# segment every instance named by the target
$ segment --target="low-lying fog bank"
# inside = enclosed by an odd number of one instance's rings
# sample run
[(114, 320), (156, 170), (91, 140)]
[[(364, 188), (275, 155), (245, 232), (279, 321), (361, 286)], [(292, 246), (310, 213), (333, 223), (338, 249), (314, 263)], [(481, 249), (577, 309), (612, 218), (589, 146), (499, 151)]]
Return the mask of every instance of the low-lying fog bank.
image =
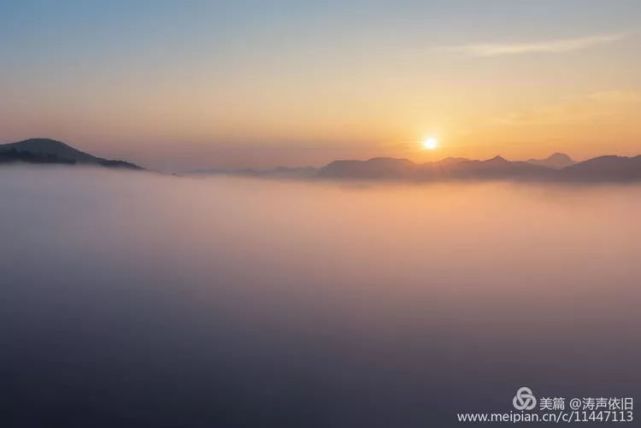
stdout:
[(242, 179), (230, 177), (191, 178), (73, 168), (8, 168), (0, 169), (0, 288), (1, 378), (4, 384), (0, 410), (1, 426), (131, 427), (150, 426), (397, 427), (456, 426), (457, 411), (509, 411), (516, 388), (527, 385), (542, 396), (614, 397), (638, 394), (641, 355), (640, 316), (641, 186), (563, 186), (498, 183), (400, 184), (371, 185)]

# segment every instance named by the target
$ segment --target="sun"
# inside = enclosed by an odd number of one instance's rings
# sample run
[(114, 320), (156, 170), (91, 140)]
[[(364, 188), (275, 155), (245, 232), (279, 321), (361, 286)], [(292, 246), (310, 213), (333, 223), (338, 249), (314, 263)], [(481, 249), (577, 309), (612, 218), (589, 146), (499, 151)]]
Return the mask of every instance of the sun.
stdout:
[(428, 150), (434, 150), (438, 148), (439, 144), (439, 142), (437, 138), (433, 137), (428, 137), (422, 141), (422, 145), (423, 149)]

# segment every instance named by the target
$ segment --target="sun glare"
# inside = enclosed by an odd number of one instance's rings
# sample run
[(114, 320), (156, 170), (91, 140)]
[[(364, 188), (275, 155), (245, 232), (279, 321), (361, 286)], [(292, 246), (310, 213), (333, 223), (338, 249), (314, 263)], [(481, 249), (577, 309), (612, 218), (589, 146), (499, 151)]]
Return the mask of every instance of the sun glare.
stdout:
[(434, 137), (429, 137), (424, 140), (423, 139), (422, 145), (423, 149), (428, 150), (434, 150), (438, 148), (439, 144), (438, 139)]

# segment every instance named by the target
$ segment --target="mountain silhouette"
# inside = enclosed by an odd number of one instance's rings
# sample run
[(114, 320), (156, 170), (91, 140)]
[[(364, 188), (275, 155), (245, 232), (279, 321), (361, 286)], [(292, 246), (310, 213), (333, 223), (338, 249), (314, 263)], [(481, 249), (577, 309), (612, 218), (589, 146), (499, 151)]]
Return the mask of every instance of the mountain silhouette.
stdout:
[[(443, 180), (496, 179), (544, 181), (589, 182), (602, 182), (641, 181), (641, 155), (633, 157), (615, 156), (603, 156), (576, 163), (567, 155), (562, 153), (555, 153), (546, 158), (523, 161), (511, 161), (499, 156), (484, 160), (474, 160), (463, 158), (446, 158), (440, 161), (417, 163), (407, 159), (380, 157), (364, 160), (336, 160), (320, 168), (306, 167), (280, 167), (262, 170), (254, 169), (226, 170), (203, 170), (195, 172), (201, 174), (227, 174), (269, 178), (328, 179), (433, 181)], [(9, 144), (0, 144), (0, 165), (18, 163), (35, 164), (80, 165), (142, 170), (140, 166), (125, 161), (105, 159), (82, 151), (60, 141), (46, 138), (34, 138)]]
[(142, 168), (132, 163), (126, 161), (105, 159), (83, 152), (64, 143), (56, 140), (44, 138), (34, 138), (18, 142), (0, 145), (0, 164), (19, 163), (42, 164), (76, 165), (99, 166), (111, 168), (120, 168), (136, 170), (141, 170)]
[(334, 161), (319, 169), (317, 177), (338, 179), (421, 180), (480, 179), (512, 179), (546, 181), (641, 181), (641, 157), (604, 156), (576, 163), (567, 155), (557, 153), (545, 159), (525, 161), (510, 161), (500, 156), (485, 160), (471, 160), (460, 158), (447, 158), (440, 161), (418, 164), (406, 159), (376, 158), (364, 161), (354, 160), (346, 160)]
[(326, 178), (377, 179), (404, 179), (421, 180), (432, 179), (501, 178), (546, 175), (551, 169), (530, 164), (526, 162), (511, 162), (499, 156), (486, 160), (471, 160), (460, 158), (447, 158), (441, 161), (418, 164), (406, 159), (382, 158), (376, 158), (365, 161), (351, 160), (333, 161), (318, 171), (318, 176)]
[(601, 156), (568, 167), (561, 170), (562, 176), (567, 179), (582, 181), (600, 181), (604, 179), (611, 181), (634, 181), (641, 180), (641, 156), (632, 157), (612, 156)]
[(194, 171), (195, 174), (218, 174), (248, 176), (266, 178), (326, 179), (347, 180), (390, 180), (423, 181), (491, 179), (572, 182), (641, 181), (641, 157), (603, 156), (576, 163), (566, 154), (556, 153), (544, 159), (531, 159), (527, 161), (511, 161), (499, 156), (484, 160), (476, 160), (449, 157), (439, 161), (419, 163), (406, 159), (379, 157), (366, 160), (335, 160), (320, 168), (305, 167), (299, 168), (281, 167), (263, 170), (247, 169), (214, 169)]
[(557, 169), (561, 169), (575, 164), (574, 160), (566, 154), (562, 153), (555, 153), (544, 159), (531, 159), (526, 162), (534, 165), (547, 167)]
[(432, 177), (437, 178), (440, 176), (445, 176), (455, 178), (496, 178), (517, 177), (537, 175), (543, 175), (547, 172), (547, 168), (538, 167), (522, 161), (512, 162), (500, 156), (495, 157), (487, 160), (466, 160), (453, 163), (449, 162), (444, 163), (442, 161), (424, 164), (423, 169), (430, 169)]

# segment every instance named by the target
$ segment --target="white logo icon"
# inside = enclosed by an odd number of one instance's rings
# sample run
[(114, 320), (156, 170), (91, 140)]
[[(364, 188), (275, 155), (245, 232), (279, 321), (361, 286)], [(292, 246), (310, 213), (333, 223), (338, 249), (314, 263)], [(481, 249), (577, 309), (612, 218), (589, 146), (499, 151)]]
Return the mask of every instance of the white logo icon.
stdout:
[(518, 390), (512, 401), (514, 408), (520, 411), (527, 410), (532, 410), (537, 405), (537, 401), (531, 389), (527, 387), (522, 387), (518, 389)]

